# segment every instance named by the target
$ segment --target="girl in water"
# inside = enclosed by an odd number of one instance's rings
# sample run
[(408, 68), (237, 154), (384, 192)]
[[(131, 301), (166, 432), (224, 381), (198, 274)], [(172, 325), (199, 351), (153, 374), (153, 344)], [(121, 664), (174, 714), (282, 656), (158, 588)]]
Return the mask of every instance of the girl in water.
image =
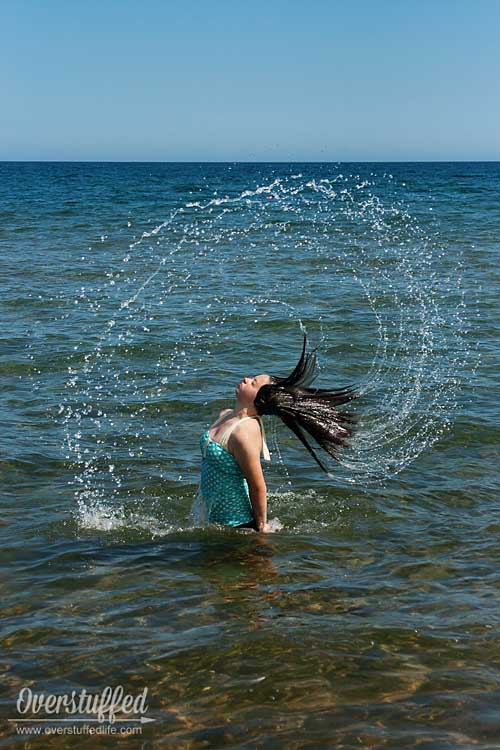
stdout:
[(305, 334), (302, 355), (293, 372), (285, 378), (264, 374), (244, 378), (235, 389), (236, 403), (235, 409), (222, 409), (217, 420), (200, 437), (200, 446), (202, 457), (201, 476), (196, 503), (198, 520), (239, 528), (248, 528), (263, 532), (271, 531), (267, 522), (267, 490), (260, 460), (261, 452), (265, 460), (270, 461), (262, 415), (276, 415), (294, 432), (328, 476), (332, 476), (308, 442), (303, 431), (307, 431), (328, 454), (337, 460), (340, 449), (347, 446), (347, 441), (351, 434), (354, 416), (336, 408), (358, 397), (353, 387), (339, 390), (315, 389), (308, 387), (316, 377), (316, 349), (306, 355), (307, 336)]

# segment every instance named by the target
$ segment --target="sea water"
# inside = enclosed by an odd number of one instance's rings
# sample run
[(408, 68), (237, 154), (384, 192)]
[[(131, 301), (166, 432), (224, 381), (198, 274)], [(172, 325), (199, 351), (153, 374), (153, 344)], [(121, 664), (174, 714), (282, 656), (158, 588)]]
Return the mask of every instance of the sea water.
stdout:
[[(3, 323), (2, 555), (9, 572), (3, 583), (3, 708), (12, 719), (18, 690), (26, 685), (59, 694), (81, 686), (98, 693), (110, 684), (149, 689), (152, 721), (142, 735), (161, 747), (280, 747), (373, 746), (396, 747), (492, 747), (499, 736), (498, 679), (494, 655), (498, 649), (498, 502), (496, 373), (498, 364), (499, 163), (317, 164), (4, 163), (0, 165), (0, 234)], [(242, 377), (262, 373), (288, 375), (300, 355), (304, 330), (319, 355), (318, 387), (357, 386), (361, 397), (350, 406), (359, 419), (354, 440), (327, 477), (284, 424), (265, 418), (272, 461), (264, 466), (275, 533), (264, 537), (195, 525), (190, 512), (199, 479), (199, 437), (224, 407), (234, 406), (234, 389)], [(7, 720), (10, 745), (24, 746)]]

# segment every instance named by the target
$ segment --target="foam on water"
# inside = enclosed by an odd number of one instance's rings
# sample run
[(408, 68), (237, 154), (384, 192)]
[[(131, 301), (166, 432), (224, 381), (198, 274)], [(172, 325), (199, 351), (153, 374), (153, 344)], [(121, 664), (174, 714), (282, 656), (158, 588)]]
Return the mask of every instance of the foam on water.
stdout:
[[(65, 427), (65, 454), (74, 461), (76, 496), (82, 525), (103, 528), (107, 524), (133, 523), (111, 507), (126, 489), (134, 499), (148, 497), (148, 487), (128, 487), (126, 457), (138, 462), (159, 451), (165, 439), (174, 440), (182, 414), (173, 408), (172, 393), (192, 405), (203, 403), (202, 389), (193, 387), (193, 378), (209, 376), (215, 367), (226, 382), (225, 393), (233, 398), (231, 386), (252, 337), (252, 352), (278, 330), (289, 370), (295, 363), (300, 346), (299, 328), (304, 320), (311, 338), (320, 344), (321, 371), (317, 387), (341, 387), (354, 379), (363, 397), (355, 405), (361, 419), (350, 451), (346, 451), (333, 475), (338, 485), (362, 487), (389, 480), (431, 447), (449, 428), (460, 399), (461, 381), (469, 376), (470, 355), (463, 341), (468, 326), (459, 253), (451, 257), (432, 220), (417, 220), (404, 201), (404, 185), (395, 185), (391, 175), (361, 177), (338, 173), (329, 178), (309, 179), (300, 174), (279, 178), (234, 195), (188, 202), (172, 211), (169, 217), (133, 240), (104, 283), (78, 296), (93, 314), (98, 338), (79, 366), (70, 365), (59, 415)], [(278, 458), (281, 476), (288, 485), (291, 481), (278, 438), (284, 431), (274, 425), (269, 429), (271, 453)], [(150, 356), (149, 371), (129, 357), (136, 347)], [(168, 477), (158, 466), (156, 479)], [(237, 355), (228, 353), (228, 339)], [(278, 359), (266, 346), (267, 357)]]

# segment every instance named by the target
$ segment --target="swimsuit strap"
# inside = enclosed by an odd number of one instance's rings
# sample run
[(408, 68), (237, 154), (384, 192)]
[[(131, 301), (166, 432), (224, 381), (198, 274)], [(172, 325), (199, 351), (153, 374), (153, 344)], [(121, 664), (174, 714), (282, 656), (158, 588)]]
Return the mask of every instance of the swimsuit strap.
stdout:
[(263, 419), (259, 416), (258, 418), (261, 429), (262, 435), (263, 444), (262, 448), (263, 456), (264, 460), (268, 461), (272, 460), (270, 454), (266, 440), (266, 436), (264, 426)]
[(227, 445), (230, 434), (237, 425), (246, 419), (253, 419), (257, 418), (260, 424), (263, 442), (262, 448), (263, 456), (266, 461), (270, 461), (271, 460), (269, 451), (266, 440), (264, 426), (262, 420), (260, 416), (252, 416), (248, 417), (245, 417), (229, 426), (222, 434), (218, 441), (227, 451)]

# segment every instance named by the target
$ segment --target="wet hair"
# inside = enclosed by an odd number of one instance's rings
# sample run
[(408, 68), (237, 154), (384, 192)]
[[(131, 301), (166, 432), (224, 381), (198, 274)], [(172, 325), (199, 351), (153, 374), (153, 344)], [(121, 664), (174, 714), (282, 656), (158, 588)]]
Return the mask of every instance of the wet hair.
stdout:
[(316, 365), (316, 349), (306, 355), (307, 336), (305, 333), (301, 358), (292, 372), (288, 377), (271, 376), (272, 383), (261, 386), (253, 402), (259, 415), (274, 415), (279, 417), (294, 433), (304, 445), (322, 469), (331, 476), (328, 470), (309, 443), (304, 433), (305, 430), (334, 459), (339, 460), (340, 452), (349, 445), (348, 440), (351, 436), (356, 419), (355, 415), (344, 411), (340, 411), (336, 408), (351, 401), (359, 395), (354, 386), (341, 389), (321, 389), (308, 387), (317, 378)]

